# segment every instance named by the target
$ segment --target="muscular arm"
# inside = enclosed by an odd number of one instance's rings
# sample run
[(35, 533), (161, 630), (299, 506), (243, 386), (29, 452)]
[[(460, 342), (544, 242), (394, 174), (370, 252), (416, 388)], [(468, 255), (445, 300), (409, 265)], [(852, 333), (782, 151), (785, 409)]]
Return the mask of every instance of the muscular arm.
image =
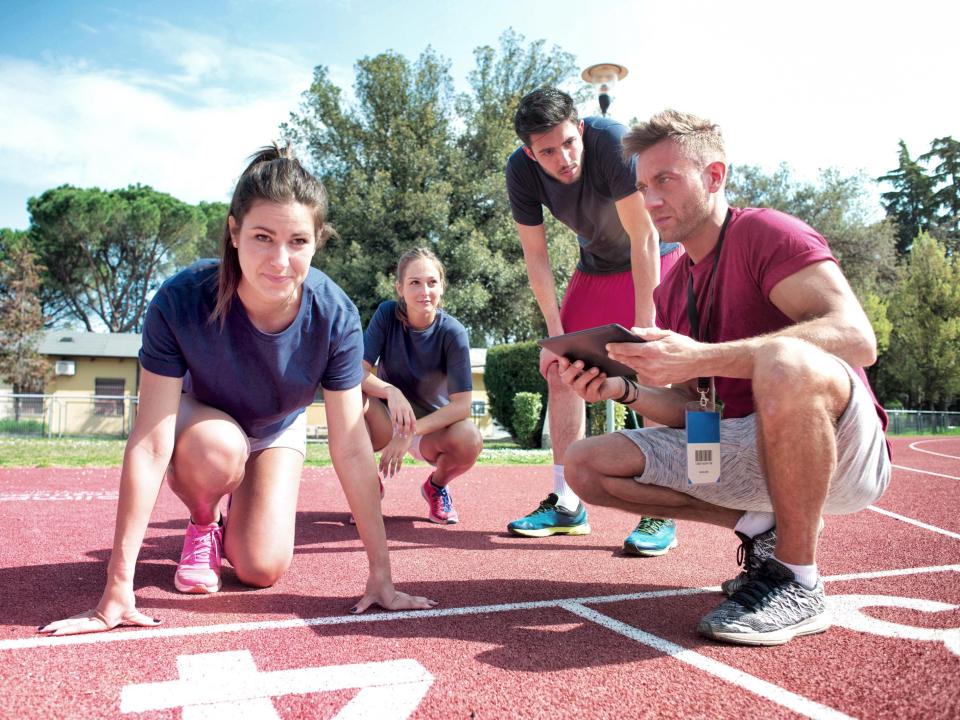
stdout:
[(616, 202), (616, 208), (621, 223), (630, 238), (631, 250), (631, 271), (633, 279), (635, 296), (635, 315), (634, 326), (651, 327), (655, 325), (655, 311), (652, 294), (655, 287), (659, 284), (660, 270), (659, 239), (658, 234), (645, 207), (642, 194), (636, 191)]
[[(670, 427), (683, 427), (685, 423), (684, 411), (687, 403), (696, 398), (696, 381), (691, 381), (668, 387), (656, 387), (641, 385), (636, 388), (630, 388), (626, 398), (629, 406), (644, 417), (656, 423)], [(619, 377), (608, 378), (596, 368), (586, 368), (582, 361), (571, 362), (562, 356), (557, 363), (561, 380), (587, 402), (592, 403), (608, 400), (616, 400), (622, 397), (628, 388), (626, 379)]]
[(794, 337), (803, 339), (843, 359), (854, 367), (870, 366), (876, 359), (876, 339), (869, 321), (839, 268), (833, 262), (823, 261), (809, 266), (784, 279), (771, 290), (770, 300), (786, 315), (796, 323), (773, 333), (752, 338), (713, 344), (698, 343), (684, 336), (651, 328), (636, 331), (650, 342), (642, 343), (610, 344), (609, 348), (611, 357), (636, 369), (643, 384), (660, 385), (684, 381), (698, 375), (743, 378), (751, 378), (755, 359), (772, 337)]
[(554, 277), (547, 247), (546, 231), (543, 224), (532, 226), (515, 223), (522, 248), (530, 286), (546, 323), (549, 336), (563, 334), (563, 328), (561, 324)]

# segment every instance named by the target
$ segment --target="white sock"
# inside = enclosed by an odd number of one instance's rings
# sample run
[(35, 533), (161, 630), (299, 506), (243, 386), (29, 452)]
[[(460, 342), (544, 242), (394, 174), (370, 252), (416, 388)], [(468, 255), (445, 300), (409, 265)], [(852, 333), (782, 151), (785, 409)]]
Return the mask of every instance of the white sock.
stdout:
[(570, 511), (576, 510), (579, 505), (580, 501), (578, 497), (569, 487), (566, 483), (564, 475), (564, 465), (553, 465), (554, 487), (553, 491), (558, 497), (557, 506)]
[(819, 577), (817, 564), (805, 565), (796, 565), (784, 562), (775, 557), (777, 561), (792, 571), (795, 577), (796, 581), (808, 589), (814, 589)]
[(738, 521), (734, 529), (746, 536), (752, 538), (769, 530), (775, 526), (775, 517), (772, 512), (750, 511), (746, 511)]

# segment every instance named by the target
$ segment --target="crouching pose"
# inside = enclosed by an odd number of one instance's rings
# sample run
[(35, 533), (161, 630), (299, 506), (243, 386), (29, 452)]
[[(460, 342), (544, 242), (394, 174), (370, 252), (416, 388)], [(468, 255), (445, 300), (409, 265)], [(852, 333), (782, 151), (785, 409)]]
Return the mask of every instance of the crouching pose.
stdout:
[(397, 266), (395, 287), (398, 300), (381, 303), (364, 333), (363, 390), (368, 399), (365, 417), (375, 449), (381, 452), (380, 474), (388, 478), (397, 474), (407, 453), (434, 466), (434, 470), (421, 486), (421, 493), (428, 504), (428, 517), (433, 523), (456, 524), (459, 518), (447, 488), (449, 483), (474, 465), (483, 445), (480, 433), (470, 418), (472, 383), (468, 335), (462, 324), (441, 309), (445, 283), (445, 270), (440, 260), (428, 249), (416, 248), (402, 255)]
[[(798, 635), (822, 632), (829, 624), (815, 557), (824, 514), (854, 513), (877, 500), (888, 485), (891, 463), (885, 438), (886, 415), (878, 405), (861, 368), (876, 361), (875, 339), (871, 326), (823, 238), (800, 220), (772, 210), (728, 208), (724, 192), (727, 168), (720, 129), (707, 120), (667, 110), (632, 129), (623, 140), (626, 152), (636, 155), (637, 185), (663, 240), (681, 242), (687, 252), (654, 293), (659, 328), (635, 328), (647, 342), (609, 344), (609, 356), (636, 369), (640, 384), (561, 360), (561, 378), (588, 402), (613, 398), (668, 427), (626, 431), (581, 441), (570, 447), (565, 459), (568, 481), (584, 501), (658, 517), (708, 522), (734, 529), (742, 544), (743, 572), (722, 584), (728, 598), (699, 622), (699, 633), (715, 639), (747, 644), (780, 644)], [(722, 405), (722, 421), (710, 410), (713, 391)]]
[[(340, 288), (310, 264), (316, 251), (332, 231), (325, 222), (327, 207), (325, 188), (286, 151), (274, 146), (259, 152), (237, 182), (222, 241), (221, 261), (199, 261), (166, 281), (152, 300), (144, 322), (138, 414), (124, 454), (115, 534), (104, 593), (94, 609), (40, 628), (55, 635), (96, 632), (127, 624), (149, 626), (160, 622), (136, 610), (134, 592), (135, 564), (163, 477), (191, 514), (174, 580), (177, 590), (188, 593), (211, 593), (220, 590), (221, 557), (229, 559), (241, 583), (261, 588), (275, 583), (289, 567), (293, 556), (296, 504), (305, 451), (305, 407), (313, 402), (318, 386), (323, 387), (329, 430), (330, 453), (344, 493), (355, 514), (370, 568), (366, 589), (351, 611), (360, 613), (373, 603), (394, 610), (428, 608), (436, 602), (396, 591), (392, 583), (384, 526), (376, 498), (377, 474), (369, 438), (363, 423), (361, 383), (362, 335), (358, 311)], [(228, 496), (229, 518), (221, 514), (220, 502)]]

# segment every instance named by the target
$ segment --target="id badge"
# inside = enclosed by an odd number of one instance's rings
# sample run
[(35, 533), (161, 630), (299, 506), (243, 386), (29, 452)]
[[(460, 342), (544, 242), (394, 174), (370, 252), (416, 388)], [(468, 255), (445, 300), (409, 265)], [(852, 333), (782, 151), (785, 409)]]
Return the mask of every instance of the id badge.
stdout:
[(720, 412), (716, 410), (715, 405), (711, 400), (689, 402), (686, 407), (687, 458), (688, 480), (689, 484), (704, 484), (720, 482)]

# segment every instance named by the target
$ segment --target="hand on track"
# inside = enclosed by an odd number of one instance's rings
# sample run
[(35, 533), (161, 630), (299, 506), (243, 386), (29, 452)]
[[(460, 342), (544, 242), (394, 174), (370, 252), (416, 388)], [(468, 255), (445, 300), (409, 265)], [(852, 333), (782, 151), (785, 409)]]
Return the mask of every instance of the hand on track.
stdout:
[(161, 624), (161, 620), (149, 617), (135, 608), (133, 608), (122, 615), (114, 618), (109, 617), (96, 609), (92, 609), (69, 618), (53, 622), (37, 629), (41, 633), (57, 636), (104, 632), (119, 626), (128, 625), (147, 627), (152, 627)]

